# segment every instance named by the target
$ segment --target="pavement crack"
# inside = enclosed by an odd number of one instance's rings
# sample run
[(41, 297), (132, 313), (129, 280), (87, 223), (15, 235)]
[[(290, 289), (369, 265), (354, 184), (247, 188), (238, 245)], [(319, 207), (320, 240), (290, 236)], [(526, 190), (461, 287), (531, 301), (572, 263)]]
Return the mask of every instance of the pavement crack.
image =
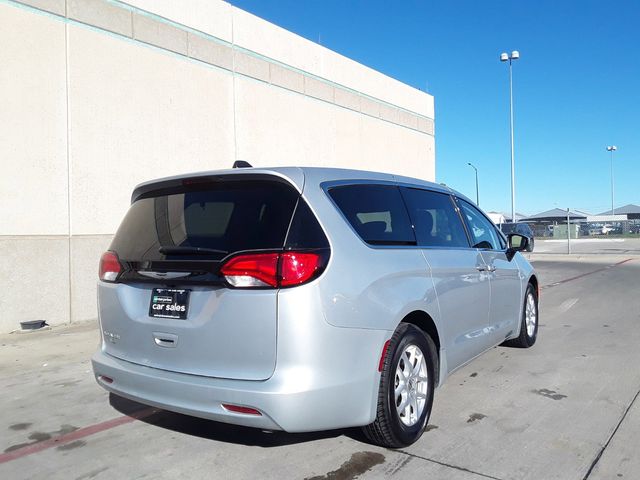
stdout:
[(598, 463), (603, 454), (606, 450), (615, 435), (628, 414), (631, 408), (640, 394), (640, 390), (639, 389), (625, 410), (622, 416), (611, 434), (594, 459), (591, 464), (588, 470), (582, 480), (588, 480), (588, 479)]
[(419, 459), (433, 463), (450, 468), (472, 474), (480, 477), (489, 479), (494, 480), (503, 480), (499, 478), (459, 466), (436, 460), (418, 455), (401, 450), (394, 450), (397, 452), (406, 455), (410, 457)]

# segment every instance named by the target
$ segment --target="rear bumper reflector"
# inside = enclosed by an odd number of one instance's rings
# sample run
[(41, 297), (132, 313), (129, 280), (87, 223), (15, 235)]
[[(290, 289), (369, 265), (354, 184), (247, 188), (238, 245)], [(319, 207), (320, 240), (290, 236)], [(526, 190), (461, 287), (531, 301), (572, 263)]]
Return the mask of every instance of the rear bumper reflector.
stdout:
[(379, 361), (378, 370), (381, 373), (384, 367), (384, 362), (388, 348), (391, 340), (390, 339), (385, 342), (385, 343), (382, 350), (381, 356)]
[(235, 413), (250, 415), (254, 415), (261, 416), (261, 412), (255, 409), (247, 407), (230, 404), (222, 404), (222, 407), (226, 410)]

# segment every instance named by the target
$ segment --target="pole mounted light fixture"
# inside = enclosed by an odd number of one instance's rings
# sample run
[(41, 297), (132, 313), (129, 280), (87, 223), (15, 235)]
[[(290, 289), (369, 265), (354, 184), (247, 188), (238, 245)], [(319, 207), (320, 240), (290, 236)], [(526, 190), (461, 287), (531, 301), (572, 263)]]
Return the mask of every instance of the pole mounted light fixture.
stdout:
[(610, 154), (610, 161), (611, 183), (611, 210), (612, 216), (615, 215), (614, 198), (614, 181), (613, 158), (613, 152), (617, 150), (617, 146), (613, 145), (605, 147)]
[(514, 149), (514, 125), (513, 102), (513, 93), (512, 70), (512, 62), (519, 59), (520, 55), (519, 51), (515, 50), (509, 54), (505, 52), (500, 54), (500, 62), (509, 62), (509, 81), (510, 103), (510, 129), (511, 151), (511, 204), (512, 222), (517, 222), (515, 211), (515, 172)]

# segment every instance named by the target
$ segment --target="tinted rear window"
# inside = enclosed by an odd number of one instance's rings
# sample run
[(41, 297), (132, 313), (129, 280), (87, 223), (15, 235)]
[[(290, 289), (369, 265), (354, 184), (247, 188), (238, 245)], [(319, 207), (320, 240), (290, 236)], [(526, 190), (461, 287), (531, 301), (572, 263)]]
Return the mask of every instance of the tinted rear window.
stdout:
[(110, 248), (117, 252), (121, 259), (135, 261), (165, 259), (164, 255), (159, 252), (159, 247), (196, 247), (219, 250), (230, 253), (245, 250), (283, 248), (286, 235), (299, 194), (290, 186), (282, 183), (269, 181), (227, 181), (193, 186), (185, 186), (182, 191), (172, 190), (170, 194), (151, 196), (137, 200), (131, 206), (116, 234)]
[(366, 185), (350, 185), (331, 188), (328, 193), (361, 238), (366, 242), (372, 245), (416, 245), (415, 237), (407, 211), (398, 188), (394, 186), (382, 185)]

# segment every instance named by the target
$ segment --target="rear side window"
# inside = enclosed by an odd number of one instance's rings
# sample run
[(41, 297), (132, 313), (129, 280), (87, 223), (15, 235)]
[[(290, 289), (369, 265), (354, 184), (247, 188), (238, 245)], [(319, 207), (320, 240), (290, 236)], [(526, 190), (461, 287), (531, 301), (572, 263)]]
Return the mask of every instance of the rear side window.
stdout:
[[(168, 194), (157, 193), (135, 201), (131, 206), (116, 234), (110, 248), (118, 254), (121, 259), (131, 261), (162, 260), (166, 257), (159, 251), (161, 247), (195, 247), (214, 250), (211, 254), (220, 259), (224, 254), (245, 250), (268, 249), (282, 249), (299, 193), (292, 187), (281, 182), (257, 181), (227, 181), (186, 186), (173, 190)], [(174, 251), (172, 257), (182, 258), (195, 255), (186, 248), (184, 256)], [(207, 258), (201, 254), (196, 254), (200, 258)]]
[(468, 239), (461, 220), (452, 202), (451, 197), (447, 194), (412, 188), (402, 188), (402, 192), (406, 202), (409, 213), (415, 229), (418, 245), (429, 247), (458, 247), (469, 248)]
[(331, 188), (328, 193), (359, 236), (367, 243), (371, 245), (416, 245), (416, 241), (408, 214), (398, 187), (386, 185), (362, 185), (358, 184)]

